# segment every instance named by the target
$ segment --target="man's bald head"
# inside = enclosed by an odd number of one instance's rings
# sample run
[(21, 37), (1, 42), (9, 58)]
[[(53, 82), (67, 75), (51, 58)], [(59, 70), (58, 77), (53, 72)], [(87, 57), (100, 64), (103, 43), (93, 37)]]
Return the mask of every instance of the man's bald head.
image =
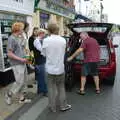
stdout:
[(83, 39), (83, 40), (89, 37), (88, 33), (86, 32), (81, 32), (80, 35), (81, 39)]

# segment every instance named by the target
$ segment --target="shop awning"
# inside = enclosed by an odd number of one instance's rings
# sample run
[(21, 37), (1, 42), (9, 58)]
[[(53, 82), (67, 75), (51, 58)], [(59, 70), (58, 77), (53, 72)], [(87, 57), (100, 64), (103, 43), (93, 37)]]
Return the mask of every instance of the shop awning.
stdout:
[(76, 14), (78, 15), (75, 15), (75, 19), (73, 20), (81, 19), (85, 21), (92, 21), (92, 20), (85, 16), (80, 14)]
[(34, 12), (37, 7), (40, 1), (41, 0), (35, 0), (34, 5)]

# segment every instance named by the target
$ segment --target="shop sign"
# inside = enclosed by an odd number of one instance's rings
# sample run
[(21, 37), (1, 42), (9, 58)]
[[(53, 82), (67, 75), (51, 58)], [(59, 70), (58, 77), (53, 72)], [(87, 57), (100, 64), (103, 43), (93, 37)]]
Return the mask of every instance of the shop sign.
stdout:
[(68, 9), (61, 6), (57, 5), (52, 2), (48, 0), (47, 1), (43, 0), (40, 0), (38, 7), (43, 10), (56, 14), (62, 16), (67, 17), (71, 19), (74, 19), (75, 14), (73, 13), (71, 12), (73, 11), (68, 10)]
[(23, 3), (23, 0), (12, 0), (20, 3)]
[(32, 15), (34, 10), (34, 0), (0, 0), (0, 11), (12, 12), (17, 13), (28, 15)]
[(26, 17), (24, 16), (16, 15), (12, 14), (8, 14), (0, 13), (0, 19), (2, 20), (6, 20), (4, 19), (8, 20), (12, 20), (21, 21), (25, 21), (26, 19)]

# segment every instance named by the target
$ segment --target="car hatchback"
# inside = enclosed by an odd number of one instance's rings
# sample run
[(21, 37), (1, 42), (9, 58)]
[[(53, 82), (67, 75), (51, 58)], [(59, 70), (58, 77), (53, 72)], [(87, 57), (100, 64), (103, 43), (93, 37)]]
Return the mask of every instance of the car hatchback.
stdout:
[[(67, 46), (67, 50), (66, 55), (67, 57), (74, 53), (80, 46), (82, 42), (82, 41), (79, 36), (82, 31), (83, 33), (83, 31), (88, 33), (90, 37), (92, 37), (96, 39), (100, 46), (100, 55), (99, 70), (99, 74), (100, 80), (104, 80), (106, 82), (111, 85), (115, 85), (114, 84), (116, 73), (116, 58), (115, 49), (113, 48), (117, 47), (117, 45), (113, 45), (112, 40), (113, 42), (112, 29), (114, 25), (115, 24), (105, 23), (72, 23), (68, 25), (68, 27), (72, 32), (73, 34), (70, 36), (68, 45)], [(76, 79), (80, 78), (81, 68), (81, 64), (83, 63), (84, 55), (82, 52), (81, 54), (76, 57), (72, 62), (68, 63), (66, 61), (66, 68), (65, 66), (66, 74), (66, 86), (67, 84), (70, 88), (72, 86)]]

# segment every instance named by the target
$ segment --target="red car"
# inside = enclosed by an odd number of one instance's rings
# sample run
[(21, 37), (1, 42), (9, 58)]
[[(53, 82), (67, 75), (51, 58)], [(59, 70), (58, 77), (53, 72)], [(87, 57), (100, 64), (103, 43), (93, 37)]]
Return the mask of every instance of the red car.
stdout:
[[(115, 24), (103, 23), (71, 23), (73, 24), (69, 24), (68, 27), (72, 32), (73, 34), (70, 36), (68, 45), (67, 46), (67, 50), (66, 55), (67, 57), (74, 53), (79, 47), (81, 45), (81, 41), (79, 35), (82, 31), (88, 32), (89, 36), (90, 36), (96, 39), (100, 46), (100, 52), (101, 50), (100, 57), (99, 68), (99, 72), (100, 80), (104, 80), (106, 82), (111, 85), (115, 85), (114, 84), (116, 73), (116, 58), (115, 49), (117, 46), (118, 45), (113, 45), (112, 40), (113, 42), (113, 38), (111, 30), (114, 25)], [(70, 88), (72, 86), (75, 81), (75, 80), (80, 79), (81, 68), (81, 64), (83, 63), (84, 56), (82, 52), (80, 55), (75, 58), (72, 62), (68, 63), (66, 61), (66, 86), (67, 84)], [(89, 77), (88, 78), (89, 80)]]

